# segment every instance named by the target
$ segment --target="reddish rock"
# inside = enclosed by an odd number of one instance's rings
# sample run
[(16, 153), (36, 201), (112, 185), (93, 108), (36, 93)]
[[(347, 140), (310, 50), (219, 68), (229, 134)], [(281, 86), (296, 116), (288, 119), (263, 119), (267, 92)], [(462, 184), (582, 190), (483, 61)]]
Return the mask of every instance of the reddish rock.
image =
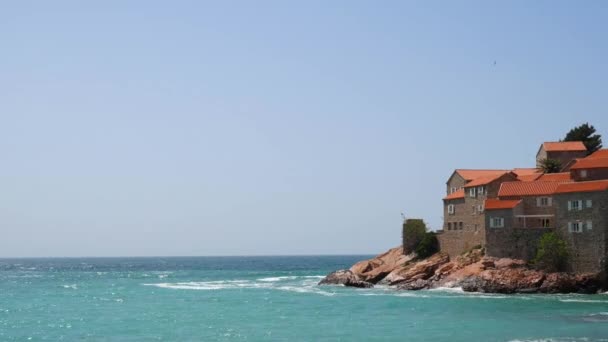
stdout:
[(402, 254), (402, 248), (394, 248), (374, 258), (357, 263), (349, 270), (337, 271), (327, 276), (320, 284), (341, 284), (346, 286), (367, 287), (373, 286), (371, 282), (393, 285), (402, 290), (417, 290), (444, 286), (453, 287), (461, 287), (466, 291), (494, 293), (569, 293), (573, 292), (584, 293), (595, 293), (600, 289), (602, 284), (597, 274), (585, 274), (549, 273), (529, 268), (524, 260), (484, 257), (482, 249), (473, 250), (451, 261), (447, 255), (439, 253), (422, 260), (413, 260), (413, 255), (406, 256)]
[(403, 255), (403, 249), (400, 247), (390, 249), (390, 250), (371, 259), (362, 261), (357, 263), (350, 268), (351, 271), (358, 276), (361, 280), (376, 283), (386, 277), (389, 273), (405, 264), (414, 258), (414, 255)]
[(349, 270), (340, 270), (331, 273), (328, 275), (317, 284), (322, 285), (342, 285), (346, 286), (364, 288), (368, 288), (373, 287), (373, 284), (363, 281), (355, 274)]
[(434, 276), (437, 269), (441, 266), (449, 262), (449, 258), (446, 254), (438, 253), (429, 258), (400, 267), (391, 272), (386, 278), (388, 284), (392, 285), (403, 282), (408, 282), (420, 279), (426, 280)]
[(491, 269), (495, 268), (495, 264), (494, 260), (487, 259), (483, 259), (482, 261), (481, 259), (481, 264), (484, 270), (485, 269)]
[(526, 262), (522, 260), (506, 258), (499, 258), (501, 259), (497, 259), (493, 262), (495, 263), (495, 268), (501, 269), (502, 268), (519, 268), (524, 267), (526, 266)]

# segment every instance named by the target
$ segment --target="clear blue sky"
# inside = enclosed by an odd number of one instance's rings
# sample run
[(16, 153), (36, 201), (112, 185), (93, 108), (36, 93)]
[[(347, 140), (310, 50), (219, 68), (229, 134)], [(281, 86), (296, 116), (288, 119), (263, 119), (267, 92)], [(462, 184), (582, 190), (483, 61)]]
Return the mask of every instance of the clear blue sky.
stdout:
[(588, 121), (608, 138), (608, 2), (507, 1), (499, 2), (247, 1), (96, 1), (16, 1), (0, 4), (0, 256), (223, 255), (376, 253), (399, 244), (401, 215), (424, 218), (434, 228), (440, 227), (445, 182), (454, 168), (504, 168), (532, 166), (540, 142), (560, 139), (571, 126)]

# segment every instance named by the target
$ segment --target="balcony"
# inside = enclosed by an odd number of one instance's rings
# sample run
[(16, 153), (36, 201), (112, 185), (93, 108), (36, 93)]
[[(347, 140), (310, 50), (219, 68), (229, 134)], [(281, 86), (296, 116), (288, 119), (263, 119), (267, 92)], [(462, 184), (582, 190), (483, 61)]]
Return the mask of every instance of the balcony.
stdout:
[(514, 215), (513, 228), (528, 229), (537, 229), (541, 228), (550, 229), (554, 227), (554, 214), (540, 214), (538, 215)]

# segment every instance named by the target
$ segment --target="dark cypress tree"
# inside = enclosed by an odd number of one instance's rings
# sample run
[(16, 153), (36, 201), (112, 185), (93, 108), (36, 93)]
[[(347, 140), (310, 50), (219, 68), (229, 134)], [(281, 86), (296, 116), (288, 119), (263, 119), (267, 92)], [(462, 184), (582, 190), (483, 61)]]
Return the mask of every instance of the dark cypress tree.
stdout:
[(602, 140), (600, 134), (594, 134), (597, 130), (591, 125), (586, 123), (579, 126), (575, 127), (568, 132), (563, 141), (582, 141), (588, 150), (588, 155), (602, 148)]

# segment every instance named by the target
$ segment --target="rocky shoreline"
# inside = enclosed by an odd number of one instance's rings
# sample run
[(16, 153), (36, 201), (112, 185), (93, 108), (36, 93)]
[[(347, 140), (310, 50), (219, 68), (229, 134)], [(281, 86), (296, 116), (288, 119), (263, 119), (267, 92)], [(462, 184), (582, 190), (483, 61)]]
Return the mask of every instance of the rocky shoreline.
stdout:
[(550, 273), (531, 268), (524, 260), (486, 257), (482, 248), (472, 250), (452, 260), (446, 254), (438, 253), (424, 259), (417, 259), (414, 254), (404, 255), (402, 247), (396, 247), (371, 259), (358, 262), (349, 269), (332, 272), (319, 282), (319, 285), (340, 285), (363, 288), (369, 288), (377, 284), (388, 285), (398, 290), (418, 290), (445, 287), (461, 288), (468, 292), (502, 293), (596, 293), (602, 288), (599, 274)]

